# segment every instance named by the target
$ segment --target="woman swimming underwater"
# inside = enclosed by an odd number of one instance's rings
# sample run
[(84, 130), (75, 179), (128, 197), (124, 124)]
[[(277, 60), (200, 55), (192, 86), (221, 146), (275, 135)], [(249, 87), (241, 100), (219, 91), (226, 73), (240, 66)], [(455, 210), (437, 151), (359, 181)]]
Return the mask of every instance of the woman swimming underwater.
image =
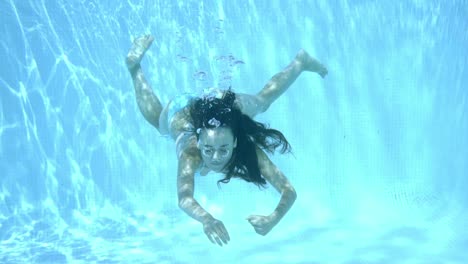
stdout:
[(205, 233), (209, 240), (221, 246), (228, 243), (230, 237), (222, 221), (216, 219), (199, 204), (194, 197), (194, 176), (197, 172), (204, 176), (211, 171), (225, 174), (225, 178), (217, 182), (227, 183), (234, 176), (260, 186), (265, 186), (268, 181), (281, 195), (278, 205), (269, 216), (251, 215), (247, 219), (258, 234), (265, 235), (278, 223), (291, 207), (296, 198), (295, 190), (283, 173), (274, 165), (265, 152), (274, 153), (278, 147), (281, 153), (290, 152), (290, 145), (282, 133), (254, 120), (255, 116), (266, 111), (277, 98), (282, 95), (303, 71), (316, 72), (322, 77), (326, 76), (328, 69), (301, 49), (291, 63), (282, 71), (273, 76), (267, 84), (255, 95), (235, 93), (230, 89), (224, 91), (213, 89), (201, 96), (185, 95), (177, 97), (164, 106), (153, 92), (144, 76), (140, 63), (154, 39), (151, 35), (145, 35), (135, 40), (127, 56), (126, 63), (132, 78), (138, 106), (145, 119), (163, 135), (170, 135), (175, 142), (178, 160), (177, 183), (179, 207), (190, 216), (202, 224)]

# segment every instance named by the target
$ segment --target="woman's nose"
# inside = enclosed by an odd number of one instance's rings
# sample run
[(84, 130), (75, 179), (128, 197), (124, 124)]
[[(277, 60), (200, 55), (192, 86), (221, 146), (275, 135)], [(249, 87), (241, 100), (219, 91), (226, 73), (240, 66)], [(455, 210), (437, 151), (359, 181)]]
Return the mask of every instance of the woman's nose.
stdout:
[(221, 160), (221, 156), (219, 152), (217, 151), (215, 151), (212, 158), (214, 161)]

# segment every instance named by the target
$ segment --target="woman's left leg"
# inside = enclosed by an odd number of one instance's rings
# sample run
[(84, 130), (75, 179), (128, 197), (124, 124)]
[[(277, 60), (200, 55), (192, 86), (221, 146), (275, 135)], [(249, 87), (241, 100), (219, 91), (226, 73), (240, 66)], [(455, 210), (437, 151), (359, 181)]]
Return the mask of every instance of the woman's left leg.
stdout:
[(303, 71), (317, 72), (323, 79), (328, 72), (324, 65), (323, 65), (318, 61), (310, 56), (307, 52), (301, 49), (298, 53), (293, 61), (282, 71), (274, 75), (259, 93), (255, 95), (241, 94), (237, 94), (238, 101), (244, 113), (252, 117), (258, 114), (265, 112), (275, 100), (284, 93)]

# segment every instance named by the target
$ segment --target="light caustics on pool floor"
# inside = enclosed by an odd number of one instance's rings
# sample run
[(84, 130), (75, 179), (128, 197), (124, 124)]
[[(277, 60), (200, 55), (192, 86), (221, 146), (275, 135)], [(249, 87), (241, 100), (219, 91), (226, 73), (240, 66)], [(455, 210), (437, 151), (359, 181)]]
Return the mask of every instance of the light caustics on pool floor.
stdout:
[[(466, 54), (458, 52), (466, 46), (466, 13), (456, 0), (445, 3), (366, 3), (305, 1), (292, 4), (251, 1), (244, 6), (226, 2), (208, 3), (193, 1), (147, 3), (134, 1), (114, 4), (89, 1), (22, 1), (1, 1), (0, 79), (0, 263), (380, 263), (467, 263), (467, 235), (466, 159), (468, 153), (466, 131)], [(269, 214), (275, 207), (280, 197), (272, 187), (261, 191), (254, 186), (235, 180), (219, 189), (215, 186), (219, 175), (196, 178), (196, 199), (212, 214), (223, 221), (231, 235), (230, 244), (222, 248), (209, 243), (200, 224), (192, 220), (177, 207), (175, 151), (171, 140), (159, 136), (141, 116), (137, 107), (130, 77), (125, 68), (124, 59), (133, 37), (150, 32), (157, 38), (142, 63), (147, 79), (163, 102), (182, 92), (200, 91), (211, 86), (232, 87), (238, 92), (254, 93), (273, 75), (289, 63), (299, 48), (304, 48), (326, 64), (330, 74), (324, 79), (309, 73), (302, 74), (287, 92), (259, 119), (282, 131), (293, 146), (294, 155), (275, 155), (271, 158), (296, 187), (298, 198), (292, 209), (266, 237), (257, 235), (245, 219), (250, 214)]]

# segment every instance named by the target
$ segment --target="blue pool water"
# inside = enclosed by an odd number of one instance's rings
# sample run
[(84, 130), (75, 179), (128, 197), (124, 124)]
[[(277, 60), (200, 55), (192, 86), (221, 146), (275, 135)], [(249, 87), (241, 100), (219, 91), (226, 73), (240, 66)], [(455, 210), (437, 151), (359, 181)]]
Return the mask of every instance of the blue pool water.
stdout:
[[(0, 0), (0, 263), (319, 263), (362, 264), (366, 263), (451, 264), (468, 263), (468, 164), (468, 52), (468, 2), (464, 0), (440, 1), (317, 1), (186, 1)], [(202, 206), (224, 223), (232, 239), (225, 247), (214, 246), (205, 236), (201, 225), (177, 207), (175, 150), (172, 141), (159, 135), (144, 119), (138, 109), (131, 80), (123, 61), (134, 38), (149, 32), (156, 37), (142, 64), (148, 80), (163, 103), (179, 93), (200, 91), (213, 86), (248, 93), (258, 92), (271, 76), (288, 64), (301, 47), (328, 66), (329, 74), (324, 80), (315, 74), (304, 73), (278, 101), (257, 119), (283, 132), (292, 145), (294, 155), (275, 155), (270, 157), (295, 186), (298, 197), (293, 207), (277, 226), (265, 237), (256, 234), (245, 218), (251, 214), (270, 214), (281, 196), (271, 187), (261, 191), (249, 183), (234, 180), (218, 189), (215, 182), (221, 177), (216, 174), (196, 178), (195, 196)]]

